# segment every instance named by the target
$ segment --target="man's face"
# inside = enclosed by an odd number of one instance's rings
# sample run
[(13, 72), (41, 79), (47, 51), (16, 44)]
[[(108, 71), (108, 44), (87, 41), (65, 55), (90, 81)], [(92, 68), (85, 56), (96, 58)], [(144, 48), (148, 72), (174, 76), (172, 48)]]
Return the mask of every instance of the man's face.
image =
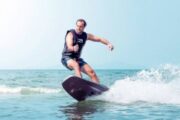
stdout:
[(85, 29), (84, 22), (78, 21), (76, 24), (76, 32), (79, 34), (81, 34), (84, 30)]

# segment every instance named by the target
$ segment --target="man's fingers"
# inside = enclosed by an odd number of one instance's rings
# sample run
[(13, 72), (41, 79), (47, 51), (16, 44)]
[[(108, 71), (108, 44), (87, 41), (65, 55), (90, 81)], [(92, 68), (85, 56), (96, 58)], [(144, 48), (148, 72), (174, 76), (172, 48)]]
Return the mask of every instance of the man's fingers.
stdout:
[(79, 46), (77, 45), (75, 45), (74, 48), (74, 52), (77, 52), (79, 50)]
[(110, 49), (112, 51), (114, 48), (112, 44), (108, 44), (109, 51)]

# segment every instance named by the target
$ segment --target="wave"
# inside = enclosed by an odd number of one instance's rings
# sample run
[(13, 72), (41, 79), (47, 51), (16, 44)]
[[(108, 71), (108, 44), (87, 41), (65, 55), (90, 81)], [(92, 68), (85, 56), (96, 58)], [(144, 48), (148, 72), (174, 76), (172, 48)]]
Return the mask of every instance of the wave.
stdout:
[(126, 104), (140, 101), (154, 103), (176, 104), (180, 104), (180, 67), (168, 64), (166, 65), (162, 65), (161, 67), (157, 68), (152, 68), (148, 70), (143, 70), (139, 72), (135, 75), (131, 77), (127, 77), (123, 79), (119, 80), (118, 80), (111, 86), (109, 91), (98, 97), (96, 98), (103, 100), (111, 102), (121, 103), (125, 103)]
[(0, 85), (0, 94), (47, 94), (58, 93), (62, 90), (58, 89), (57, 89), (42, 87), (26, 87), (22, 86), (16, 87), (11, 87), (4, 85)]

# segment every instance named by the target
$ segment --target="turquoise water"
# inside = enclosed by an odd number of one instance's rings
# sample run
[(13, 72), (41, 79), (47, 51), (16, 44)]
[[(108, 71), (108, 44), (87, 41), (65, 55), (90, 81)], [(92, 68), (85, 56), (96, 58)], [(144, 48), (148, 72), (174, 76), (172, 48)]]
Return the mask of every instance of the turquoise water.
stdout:
[[(48, 120), (117, 120), (180, 120), (180, 68), (176, 66), (169, 65), (165, 65), (158, 68), (153, 68), (145, 70), (96, 70), (97, 74), (101, 80), (101, 83), (109, 87), (111, 89), (100, 96), (91, 98), (83, 102), (78, 102), (71, 98), (62, 88), (61, 84), (62, 80), (73, 73), (66, 70), (0, 70), (0, 120), (41, 120), (39, 119)], [(88, 77), (84, 75), (84, 78), (88, 79)]]

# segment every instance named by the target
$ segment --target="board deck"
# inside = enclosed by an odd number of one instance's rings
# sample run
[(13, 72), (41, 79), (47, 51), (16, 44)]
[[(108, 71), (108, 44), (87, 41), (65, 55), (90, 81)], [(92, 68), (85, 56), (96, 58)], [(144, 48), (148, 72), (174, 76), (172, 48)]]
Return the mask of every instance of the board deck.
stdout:
[(78, 101), (82, 101), (91, 96), (99, 95), (104, 92), (108, 90), (108, 88), (106, 86), (94, 83), (83, 79), (75, 76), (71, 76), (66, 79), (65, 80), (62, 84), (63, 87), (69, 95), (70, 95), (75, 99)]

